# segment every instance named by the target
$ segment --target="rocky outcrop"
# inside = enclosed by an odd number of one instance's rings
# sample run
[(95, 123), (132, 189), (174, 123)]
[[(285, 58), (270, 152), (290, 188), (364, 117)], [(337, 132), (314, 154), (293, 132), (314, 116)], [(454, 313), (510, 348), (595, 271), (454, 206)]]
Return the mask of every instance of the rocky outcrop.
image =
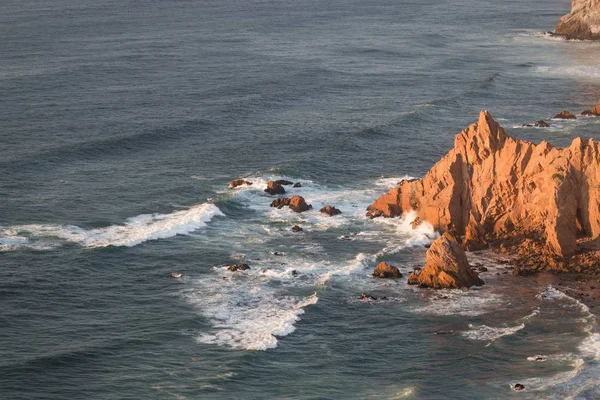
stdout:
[(600, 0), (572, 0), (572, 9), (570, 13), (561, 18), (556, 28), (555, 34), (562, 36), (568, 39), (591, 40), (596, 40), (600, 39)]
[(426, 254), (426, 264), (424, 268), (419, 271), (415, 271), (411, 273), (408, 280), (408, 284), (437, 289), (467, 289), (473, 286), (480, 286), (484, 284), (475, 271), (472, 270), (468, 262), (465, 252), (454, 236), (446, 231), (441, 237), (437, 239), (428, 250)]
[(528, 254), (553, 258), (570, 256), (579, 250), (578, 235), (594, 239), (600, 237), (600, 147), (595, 140), (576, 138), (568, 148), (559, 149), (544, 141), (538, 144), (510, 138), (487, 111), (482, 111), (478, 121), (456, 136), (453, 149), (432, 168), (423, 179), (402, 182), (368, 207), (367, 215), (371, 217), (383, 216), (392, 217), (414, 210), (420, 218), (432, 224), (440, 232), (451, 231), (463, 237), (463, 243), (469, 251), (491, 245), (498, 247), (501, 243), (518, 248), (526, 238), (537, 244)]
[(385, 262), (380, 262), (376, 267), (374, 271), (373, 276), (377, 278), (398, 278), (402, 277), (402, 275), (397, 267), (390, 266)]
[(267, 187), (264, 191), (272, 195), (283, 194), (285, 194), (285, 190), (281, 184), (279, 184), (275, 181), (270, 181), (267, 183)]
[(599, 101), (597, 106), (589, 110), (586, 110), (582, 112), (582, 115), (587, 116), (596, 116), (594, 117), (600, 116), (600, 101)]
[(233, 264), (225, 265), (226, 268), (227, 266), (227, 270), (232, 272), (236, 272), (248, 270), (250, 269), (249, 265), (244, 263), (239, 263), (241, 264)]
[(330, 216), (334, 216), (342, 213), (341, 210), (337, 209), (336, 207), (327, 205), (328, 206), (325, 206), (320, 209), (320, 213), (323, 214)]
[(233, 189), (239, 186), (248, 185), (252, 185), (253, 183), (249, 181), (242, 179), (238, 179), (230, 182), (229, 187), (229, 189)]
[(576, 119), (576, 116), (574, 115), (570, 112), (566, 110), (563, 110), (553, 117), (553, 119)]
[(296, 195), (291, 198), (282, 197), (275, 200), (269, 205), (276, 208), (281, 209), (285, 206), (289, 206), (294, 212), (300, 213), (312, 209), (312, 206), (307, 204), (304, 198)]

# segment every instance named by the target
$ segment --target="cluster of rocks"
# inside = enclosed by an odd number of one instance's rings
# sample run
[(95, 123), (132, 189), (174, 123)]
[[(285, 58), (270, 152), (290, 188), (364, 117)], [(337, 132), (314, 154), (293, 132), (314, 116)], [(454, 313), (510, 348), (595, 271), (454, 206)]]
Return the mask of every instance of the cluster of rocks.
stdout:
[[(566, 110), (562, 110), (551, 119), (556, 120), (574, 120), (578, 118), (572, 113)], [(585, 116), (589, 116), (596, 117), (600, 116), (600, 100), (597, 105), (593, 108), (582, 111), (579, 115)], [(523, 124), (522, 127), (532, 127), (547, 128), (552, 126), (543, 120), (540, 120), (532, 124)]]
[[(272, 207), (280, 209), (287, 206), (294, 212), (301, 213), (313, 209), (312, 205), (307, 204), (305, 200), (302, 196), (295, 195), (290, 198), (284, 197), (280, 197), (272, 201), (270, 205)], [(295, 188), (301, 188), (302, 184), (299, 182), (294, 183), (293, 181), (283, 180), (270, 180), (264, 190), (267, 193), (271, 195), (282, 195), (286, 193), (284, 186), (293, 186)], [(326, 205), (320, 209), (320, 213), (331, 217), (342, 213), (342, 211), (335, 207), (330, 205)], [(237, 179), (230, 182), (229, 187), (231, 189), (245, 185), (252, 185), (252, 182), (242, 179)], [(292, 229), (293, 232), (303, 232), (302, 228), (296, 225)]]
[[(423, 221), (430, 223), (436, 231), (450, 233), (437, 240), (428, 251), (427, 267), (410, 275), (410, 283), (431, 287), (465, 287), (478, 283), (478, 279), (469, 273), (470, 269), (459, 247), (470, 251), (489, 248), (498, 252), (510, 254), (514, 264), (513, 274), (523, 276), (543, 271), (581, 273), (592, 277), (600, 274), (600, 213), (600, 145), (592, 139), (576, 138), (568, 148), (560, 149), (544, 141), (538, 144), (511, 138), (487, 111), (482, 111), (478, 122), (456, 136), (454, 148), (431, 169), (423, 179), (402, 182), (368, 207), (367, 214), (371, 218), (400, 216), (407, 211), (417, 213), (416, 225)], [(600, 115), (600, 104), (585, 114)], [(452, 253), (452, 263), (445, 258)]]

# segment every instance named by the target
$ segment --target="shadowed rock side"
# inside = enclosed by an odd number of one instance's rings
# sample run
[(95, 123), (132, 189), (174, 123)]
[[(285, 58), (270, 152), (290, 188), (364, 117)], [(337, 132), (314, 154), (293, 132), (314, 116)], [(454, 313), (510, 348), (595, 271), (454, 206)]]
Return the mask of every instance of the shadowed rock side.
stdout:
[(587, 116), (593, 116), (597, 117), (600, 116), (600, 100), (597, 105), (593, 108), (582, 112), (582, 115)]
[(572, 0), (572, 11), (561, 18), (556, 28), (555, 34), (563, 36), (568, 39), (591, 40), (596, 40), (600, 39), (600, 0)]
[(482, 111), (478, 121), (456, 136), (454, 148), (431, 169), (423, 179), (402, 182), (368, 207), (367, 215), (371, 217), (393, 217), (414, 209), (420, 218), (432, 224), (436, 230), (444, 232), (449, 230), (464, 238), (462, 243), (468, 251), (483, 248), (491, 243), (498, 246), (501, 241), (517, 246), (525, 237), (540, 245), (536, 254), (555, 258), (569, 256), (578, 250), (577, 235), (595, 239), (600, 235), (600, 166), (599, 145), (592, 140), (575, 139), (568, 148), (559, 149), (544, 141), (537, 145), (533, 143), (509, 137), (487, 111)]
[(465, 252), (454, 236), (446, 231), (440, 238), (436, 239), (426, 253), (426, 265), (422, 270), (411, 273), (408, 280), (408, 284), (437, 289), (449, 288), (450, 289), (467, 289), (472, 286), (480, 286), (484, 284), (475, 271), (471, 270)]

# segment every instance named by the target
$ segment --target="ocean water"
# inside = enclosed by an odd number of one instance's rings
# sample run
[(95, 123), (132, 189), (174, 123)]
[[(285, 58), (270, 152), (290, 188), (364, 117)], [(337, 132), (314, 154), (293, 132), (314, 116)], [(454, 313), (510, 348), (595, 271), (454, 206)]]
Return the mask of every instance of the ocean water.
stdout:
[[(419, 290), (399, 281), (375, 280), (369, 276), (379, 260), (388, 260), (406, 274), (424, 261), (425, 247), (437, 235), (430, 228), (410, 229), (410, 219), (370, 220), (364, 216), (366, 206), (405, 176), (420, 177), (451, 148), (455, 134), (474, 121), (485, 108), (515, 137), (567, 146), (575, 136), (600, 138), (600, 119), (582, 118), (572, 122), (554, 122), (551, 129), (520, 128), (521, 124), (549, 118), (564, 108), (578, 113), (600, 100), (600, 44), (557, 40), (539, 33), (550, 30), (571, 5), (566, 1), (427, 0), (396, 2), (387, 1), (140, 0), (132, 1), (3, 0), (0, 9), (0, 399), (600, 399), (600, 335), (593, 312), (541, 278), (515, 278), (488, 253), (468, 254), (471, 261), (486, 264), (485, 286), (468, 292)], [(272, 198), (262, 191), (267, 179), (287, 178), (303, 185), (288, 192), (304, 196), (316, 211), (300, 214), (269, 208)], [(220, 267), (243, 257), (252, 269), (239, 274)], [(330, 203), (344, 212), (332, 218), (321, 216), (316, 210)], [(228, 190), (228, 181), (241, 177), (254, 181), (254, 186)], [(357, 299), (362, 292), (389, 299), (363, 302)], [(522, 393), (510, 389), (516, 382), (526, 385)], [(290, 232), (296, 223), (306, 230), (301, 234)]]

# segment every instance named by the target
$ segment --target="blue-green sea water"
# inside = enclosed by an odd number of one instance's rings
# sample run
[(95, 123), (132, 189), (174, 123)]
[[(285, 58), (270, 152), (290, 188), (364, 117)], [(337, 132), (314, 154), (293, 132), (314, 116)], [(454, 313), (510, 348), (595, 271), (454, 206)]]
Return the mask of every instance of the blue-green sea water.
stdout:
[[(520, 128), (521, 124), (549, 118), (564, 108), (578, 113), (600, 100), (600, 44), (563, 41), (544, 35), (571, 6), (567, 0), (274, 1), (256, 0), (2, 0), (0, 8), (0, 399), (600, 399), (600, 337), (594, 312), (542, 278), (517, 278), (487, 253), (469, 254), (470, 261), (484, 263), (486, 286), (468, 292), (419, 290), (402, 280), (376, 280), (370, 276), (376, 263), (385, 259), (406, 274), (424, 261), (425, 247), (437, 234), (425, 226), (414, 232), (406, 219), (370, 220), (364, 216), (367, 205), (405, 176), (420, 177), (452, 147), (454, 135), (477, 119), (479, 110), (487, 108), (514, 137), (566, 146), (576, 136), (600, 138), (600, 119), (588, 118), (553, 123), (550, 129)], [(262, 191), (267, 180), (283, 178), (303, 184), (286, 191), (304, 196), (314, 209), (301, 215), (268, 207), (273, 198)], [(220, 266), (242, 258), (252, 269), (233, 274)], [(228, 182), (239, 177), (252, 180), (252, 186), (229, 190)], [(317, 212), (328, 203), (343, 212), (332, 219)], [(362, 291), (387, 300), (359, 301)], [(526, 386), (521, 393), (511, 389), (517, 382)], [(290, 232), (293, 225), (303, 226), (303, 233)]]

